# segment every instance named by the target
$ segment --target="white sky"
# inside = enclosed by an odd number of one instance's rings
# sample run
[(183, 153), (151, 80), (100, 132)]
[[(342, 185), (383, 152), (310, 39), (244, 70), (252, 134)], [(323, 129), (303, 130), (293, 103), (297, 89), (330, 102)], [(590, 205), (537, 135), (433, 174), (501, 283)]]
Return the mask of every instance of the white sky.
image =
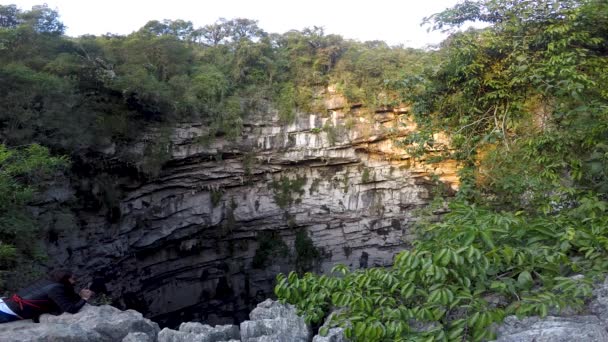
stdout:
[(180, 19), (192, 21), (195, 27), (201, 26), (215, 22), (219, 17), (230, 19), (239, 17), (258, 20), (258, 25), (267, 32), (282, 33), (292, 29), (300, 30), (314, 25), (324, 27), (326, 34), (338, 34), (348, 39), (367, 40), (382, 40), (391, 45), (401, 44), (411, 47), (422, 47), (440, 42), (445, 36), (437, 32), (426, 33), (427, 28), (419, 26), (423, 18), (456, 4), (458, 0), (302, 0), (295, 1), (283, 0), (176, 0), (169, 1), (155, 0), (41, 0), (37, 1), (25, 0), (0, 0), (1, 5), (15, 4), (22, 9), (30, 9), (32, 5), (47, 3), (50, 7), (59, 11), (62, 21), (67, 27), (67, 34), (71, 36), (112, 33), (127, 34), (140, 28), (149, 20)]

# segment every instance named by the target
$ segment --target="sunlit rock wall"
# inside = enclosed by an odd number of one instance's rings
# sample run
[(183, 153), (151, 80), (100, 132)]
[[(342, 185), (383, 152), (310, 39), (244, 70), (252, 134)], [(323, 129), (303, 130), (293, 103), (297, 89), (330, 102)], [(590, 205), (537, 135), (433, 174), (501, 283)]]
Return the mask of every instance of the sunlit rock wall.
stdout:
[[(344, 108), (345, 101), (337, 95), (328, 96), (325, 114), (299, 114), (296, 121), (289, 125), (280, 124), (276, 111), (269, 109), (247, 117), (242, 137), (233, 142), (220, 138), (204, 143), (207, 127), (196, 123), (181, 124), (170, 131), (166, 151), (171, 157), (153, 182), (125, 181), (121, 185), (124, 195), (112, 213), (77, 212), (80, 230), (59, 232), (49, 245), (51, 257), (57, 263), (70, 266), (90, 276), (106, 279), (109, 294), (121, 305), (139, 310), (162, 324), (199, 320), (214, 324), (240, 322), (255, 304), (271, 295), (276, 273), (293, 270), (299, 257), (294, 244), (297, 231), (309, 237), (319, 254), (303, 265), (318, 272), (328, 272), (338, 262), (357, 268), (390, 264), (394, 255), (411, 241), (415, 210), (428, 204), (438, 180), (448, 190), (458, 188), (457, 164), (452, 161), (430, 164), (411, 158), (402, 144), (403, 138), (416, 131), (416, 125), (408, 118), (408, 108), (367, 111), (363, 108)], [(147, 144), (167, 133), (152, 131), (131, 148), (130, 154), (142, 154)], [(445, 139), (437, 135), (436, 146), (440, 147)]]

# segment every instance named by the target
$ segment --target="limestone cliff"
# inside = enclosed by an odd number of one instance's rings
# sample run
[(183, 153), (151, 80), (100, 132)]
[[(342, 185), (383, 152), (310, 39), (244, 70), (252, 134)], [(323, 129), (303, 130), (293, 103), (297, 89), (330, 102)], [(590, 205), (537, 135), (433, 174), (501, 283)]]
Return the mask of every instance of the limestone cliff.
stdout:
[[(406, 108), (378, 110), (366, 113), (365, 108), (345, 108), (343, 98), (329, 93), (324, 114), (299, 114), (295, 122), (288, 125), (281, 124), (275, 111), (269, 108), (247, 116), (242, 136), (235, 141), (218, 138), (209, 143), (203, 141), (208, 129), (201, 123), (183, 123), (170, 130), (165, 152), (171, 154), (156, 180), (145, 182), (124, 178), (119, 184), (123, 194), (109, 213), (81, 210), (74, 213), (80, 229), (56, 231), (49, 244), (50, 255), (56, 263), (73, 267), (87, 274), (105, 278), (109, 294), (125, 307), (134, 308), (163, 324), (173, 325), (182, 321), (202, 320), (211, 324), (241, 322), (253, 306), (271, 294), (275, 275), (298, 268), (327, 272), (338, 262), (355, 267), (364, 267), (390, 264), (394, 253), (407, 247), (412, 238), (413, 211), (429, 203), (433, 185), (433, 174), (450, 189), (458, 188), (457, 164), (453, 161), (431, 164), (413, 160), (399, 141), (416, 130)], [(145, 134), (141, 141), (130, 148), (129, 153), (139, 155), (164, 132), (151, 131)], [(69, 191), (54, 190), (55, 198), (59, 203), (70, 197)], [(106, 149), (107, 154), (119, 153), (113, 149)]]

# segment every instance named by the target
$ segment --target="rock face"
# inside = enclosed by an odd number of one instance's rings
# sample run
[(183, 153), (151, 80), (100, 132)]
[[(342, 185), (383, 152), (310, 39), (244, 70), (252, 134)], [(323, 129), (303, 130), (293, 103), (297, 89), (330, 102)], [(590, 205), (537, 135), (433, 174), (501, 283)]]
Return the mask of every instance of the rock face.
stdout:
[(177, 331), (165, 328), (158, 334), (158, 342), (186, 342), (190, 341), (207, 342), (215, 342), (240, 341), (239, 327), (232, 325), (224, 325), (213, 327), (194, 322), (190, 322), (188, 323), (182, 323)]
[[(282, 126), (271, 109), (248, 115), (242, 136), (235, 141), (218, 138), (207, 144), (202, 139), (209, 130), (201, 123), (182, 124), (171, 130), (150, 132), (138, 143), (126, 150), (114, 149), (106, 151), (110, 160), (113, 152), (139, 156), (152, 144), (156, 153), (170, 157), (154, 180), (142, 181), (119, 170), (107, 183), (110, 190), (91, 186), (91, 193), (101, 194), (107, 203), (97, 210), (66, 208), (76, 193), (67, 185), (49, 190), (46, 205), (64, 208), (63, 216), (45, 217), (50, 210), (39, 209), (40, 217), (48, 222), (49, 238), (48, 249), (52, 262), (104, 280), (109, 294), (122, 307), (135, 309), (163, 324), (174, 326), (183, 321), (201, 321), (213, 324), (236, 324), (244, 320), (254, 304), (271, 296), (276, 273), (297, 269), (327, 272), (338, 262), (357, 268), (391, 264), (394, 254), (407, 247), (412, 235), (413, 211), (428, 204), (435, 188), (432, 173), (439, 175), (437, 180), (449, 190), (458, 187), (456, 162), (428, 164), (415, 161), (399, 143), (417, 130), (404, 109), (365, 112), (360, 108), (345, 112), (335, 100), (325, 114), (300, 114), (293, 124)], [(440, 145), (442, 137), (436, 137), (436, 144)]]
[(542, 319), (538, 317), (531, 317), (519, 319), (514, 316), (509, 316), (501, 326), (498, 331), (499, 337), (496, 342), (569, 342), (573, 341), (602, 342), (608, 341), (608, 335), (606, 322), (601, 320), (596, 316), (555, 317), (551, 316)]
[(64, 314), (59, 316), (45, 315), (40, 316), (40, 324), (36, 324), (29, 320), (0, 324), (0, 340), (4, 341), (25, 342), (45, 341), (78, 342), (114, 342), (118, 341), (129, 342), (155, 342), (159, 329), (158, 325), (148, 319), (143, 318), (142, 314), (132, 310), (123, 311), (107, 305), (97, 307), (88, 305), (75, 314)]
[(302, 317), (297, 316), (295, 308), (291, 305), (283, 305), (278, 302), (268, 299), (261, 303), (251, 312), (250, 316), (251, 320), (242, 322), (240, 325), (241, 341), (246, 342), (308, 342), (311, 338), (311, 333), (309, 328)]
[(520, 319), (514, 316), (507, 317), (503, 323), (497, 328), (498, 342), (561, 342), (578, 341), (601, 342), (608, 342), (608, 276), (604, 282), (595, 286), (592, 299), (587, 306), (588, 315), (560, 317), (549, 316), (544, 318), (534, 317), (528, 317)]
[(64, 314), (57, 316), (43, 315), (38, 324), (28, 320), (0, 324), (0, 341), (30, 342), (34, 341), (61, 342), (117, 342), (241, 342), (308, 342), (311, 338), (311, 331), (302, 318), (297, 316), (295, 307), (270, 300), (266, 300), (258, 305), (251, 313), (251, 321), (241, 322), (241, 332), (236, 325), (209, 326), (194, 322), (182, 323), (177, 331), (166, 328), (159, 332), (158, 325), (145, 318), (139, 313), (132, 310), (124, 311), (105, 305), (97, 307), (87, 305), (77, 314)]
[(330, 328), (326, 336), (317, 335), (313, 338), (313, 342), (348, 342), (349, 340), (345, 337), (344, 330), (343, 328)]

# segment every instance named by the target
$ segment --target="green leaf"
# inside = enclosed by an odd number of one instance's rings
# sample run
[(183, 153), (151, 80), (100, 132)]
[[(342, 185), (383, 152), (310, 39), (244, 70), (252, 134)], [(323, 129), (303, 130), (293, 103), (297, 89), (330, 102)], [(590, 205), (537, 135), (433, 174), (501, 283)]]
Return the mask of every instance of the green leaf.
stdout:
[(528, 288), (532, 286), (533, 280), (531, 274), (527, 271), (522, 271), (519, 275), (517, 281), (520, 287), (523, 288)]

